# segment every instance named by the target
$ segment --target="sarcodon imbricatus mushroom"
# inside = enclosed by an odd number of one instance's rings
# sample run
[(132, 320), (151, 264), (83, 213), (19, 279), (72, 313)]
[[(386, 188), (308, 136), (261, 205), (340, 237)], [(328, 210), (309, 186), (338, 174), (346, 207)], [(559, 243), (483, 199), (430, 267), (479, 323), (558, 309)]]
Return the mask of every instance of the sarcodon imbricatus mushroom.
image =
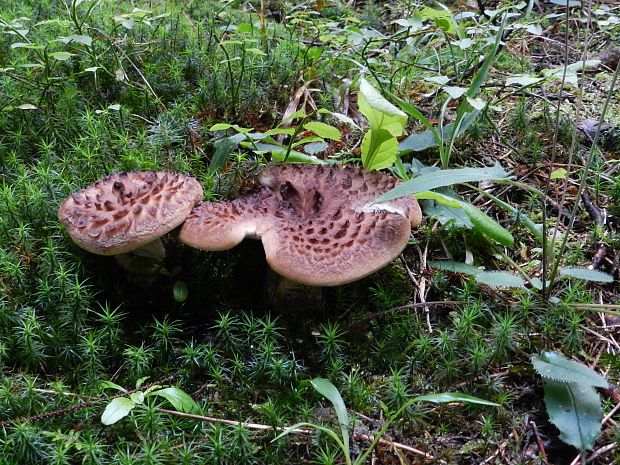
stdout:
[(259, 177), (260, 187), (258, 191), (231, 201), (213, 202), (202, 202), (196, 205), (180, 230), (179, 240), (189, 245), (204, 250), (224, 250), (234, 247), (246, 237), (262, 239), (267, 261), (277, 273), (298, 283), (316, 286), (333, 286), (351, 282), (368, 275), (388, 264), (400, 254), (407, 244), (412, 227), (420, 224), (422, 217), (417, 200), (411, 196), (375, 204), (374, 199), (398, 185), (398, 180), (391, 176), (374, 171), (370, 172), (348, 166), (284, 163), (265, 166)]
[(183, 223), (192, 209), (203, 197), (202, 187), (196, 179), (182, 174), (169, 171), (135, 171), (130, 173), (123, 172), (110, 175), (98, 180), (95, 184), (69, 196), (60, 206), (58, 214), (60, 222), (64, 225), (74, 242), (84, 249), (96, 254), (105, 255), (115, 255), (130, 252), (158, 241), (160, 237)]

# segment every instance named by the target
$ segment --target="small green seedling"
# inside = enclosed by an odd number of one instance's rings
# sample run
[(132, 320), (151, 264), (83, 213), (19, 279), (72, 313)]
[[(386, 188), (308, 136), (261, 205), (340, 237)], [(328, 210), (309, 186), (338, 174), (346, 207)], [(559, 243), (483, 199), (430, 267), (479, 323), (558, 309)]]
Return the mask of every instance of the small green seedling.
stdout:
[[(125, 389), (119, 385), (110, 381), (104, 381), (101, 386), (103, 388), (110, 388), (128, 394), (126, 397), (117, 397), (111, 400), (107, 405), (101, 417), (102, 424), (106, 425), (112, 425), (128, 415), (135, 407), (143, 407), (146, 398), (153, 396), (160, 396), (169, 401), (176, 410), (185, 413), (194, 413), (200, 410), (195, 401), (186, 393), (182, 390), (176, 387), (163, 387), (160, 385), (153, 385), (144, 390), (137, 390), (130, 393)], [(139, 389), (147, 378), (140, 378), (136, 383), (136, 389)]]

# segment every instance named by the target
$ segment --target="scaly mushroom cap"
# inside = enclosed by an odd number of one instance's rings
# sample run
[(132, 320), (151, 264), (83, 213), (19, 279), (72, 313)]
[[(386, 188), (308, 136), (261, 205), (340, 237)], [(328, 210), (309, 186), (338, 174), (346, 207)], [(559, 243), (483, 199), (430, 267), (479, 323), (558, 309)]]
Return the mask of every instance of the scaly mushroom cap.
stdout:
[(203, 250), (218, 251), (230, 249), (240, 243), (245, 237), (260, 238), (270, 225), (277, 206), (277, 199), (268, 189), (262, 188), (259, 192), (230, 201), (212, 202), (201, 202), (195, 206), (183, 225), (179, 233), (179, 239), (186, 244)]
[(182, 227), (179, 238), (190, 245), (207, 250), (223, 250), (238, 244), (246, 235), (262, 239), (268, 263), (279, 274), (299, 283), (320, 286), (330, 286), (344, 284), (366, 276), (386, 265), (399, 255), (406, 245), (410, 235), (411, 227), (420, 224), (422, 215), (416, 199), (410, 196), (378, 204), (372, 203), (376, 198), (396, 186), (398, 182), (395, 178), (378, 172), (368, 172), (348, 166), (332, 166), (286, 163), (267, 166), (258, 178), (263, 188), (257, 193), (231, 201), (215, 203), (202, 203), (197, 206)]
[(123, 172), (110, 175), (99, 180), (93, 185), (71, 195), (61, 204), (58, 214), (59, 219), (68, 231), (72, 239), (81, 247), (93, 253), (103, 255), (114, 255), (132, 251), (157, 239), (182, 223), (195, 205), (203, 196), (202, 187), (196, 179), (179, 173), (148, 171), (142, 172), (136, 171), (128, 173)]

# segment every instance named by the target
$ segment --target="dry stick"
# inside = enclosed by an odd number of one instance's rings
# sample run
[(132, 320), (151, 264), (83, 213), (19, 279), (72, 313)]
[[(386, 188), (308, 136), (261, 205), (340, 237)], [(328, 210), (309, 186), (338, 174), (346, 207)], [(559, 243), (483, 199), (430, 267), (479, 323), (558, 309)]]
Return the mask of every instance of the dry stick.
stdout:
[(544, 461), (547, 465), (549, 464), (544, 446), (544, 445), (540, 436), (538, 430), (536, 423), (532, 420), (531, 422), (530, 420), (530, 426), (532, 429), (533, 433), (535, 437), (539, 452), (541, 453)]
[(464, 301), (433, 301), (431, 302), (423, 302), (410, 304), (402, 306), (396, 307), (383, 311), (370, 314), (359, 320), (351, 324), (350, 326), (354, 326), (368, 321), (375, 318), (379, 318), (391, 313), (403, 310), (418, 308), (424, 308), (434, 306), (452, 306), (465, 305), (468, 303)]

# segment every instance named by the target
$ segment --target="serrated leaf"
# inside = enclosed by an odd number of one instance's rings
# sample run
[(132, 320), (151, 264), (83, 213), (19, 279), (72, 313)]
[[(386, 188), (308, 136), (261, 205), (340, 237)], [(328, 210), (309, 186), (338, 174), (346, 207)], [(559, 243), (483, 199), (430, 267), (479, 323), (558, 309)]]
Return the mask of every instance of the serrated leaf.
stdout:
[(363, 165), (366, 170), (378, 170), (391, 167), (394, 163), (397, 157), (398, 149), (398, 141), (390, 132), (384, 129), (380, 129), (372, 128), (364, 137), (361, 144), (361, 156)]
[(600, 435), (602, 416), (603, 416), (599, 394), (590, 386), (573, 383), (560, 383), (548, 380), (544, 382), (544, 400), (550, 420), (560, 431), (560, 440), (581, 450), (592, 449), (596, 438)]
[(106, 425), (110, 425), (115, 423), (129, 414), (132, 409), (135, 408), (136, 404), (128, 398), (124, 397), (120, 397), (112, 400), (106, 407), (101, 417), (102, 424)]
[(181, 389), (174, 387), (170, 387), (151, 392), (150, 395), (160, 396), (163, 397), (171, 403), (177, 411), (187, 413), (198, 412), (199, 408), (195, 401), (186, 393)]
[(339, 130), (333, 126), (322, 122), (309, 122), (304, 124), (304, 128), (308, 130), (312, 131), (319, 136), (323, 138), (330, 139), (337, 141), (341, 140), (341, 134)]
[(577, 267), (564, 267), (560, 268), (560, 272), (561, 276), (592, 281), (599, 282), (609, 283), (614, 281), (613, 276), (603, 272), (596, 270), (592, 270), (587, 268)]
[(505, 179), (509, 176), (498, 163), (492, 167), (482, 168), (469, 168), (442, 170), (436, 171), (432, 173), (422, 175), (405, 182), (378, 198), (375, 202), (383, 202), (416, 193), (431, 190), (436, 188), (464, 182), (473, 182), (485, 180), (498, 180)]
[(588, 367), (575, 361), (568, 359), (561, 354), (554, 352), (543, 352), (540, 356), (532, 355), (532, 362), (535, 369), (540, 375), (546, 378), (557, 382), (572, 383), (577, 383), (589, 386), (601, 387), (606, 388), (608, 384), (604, 377)]

